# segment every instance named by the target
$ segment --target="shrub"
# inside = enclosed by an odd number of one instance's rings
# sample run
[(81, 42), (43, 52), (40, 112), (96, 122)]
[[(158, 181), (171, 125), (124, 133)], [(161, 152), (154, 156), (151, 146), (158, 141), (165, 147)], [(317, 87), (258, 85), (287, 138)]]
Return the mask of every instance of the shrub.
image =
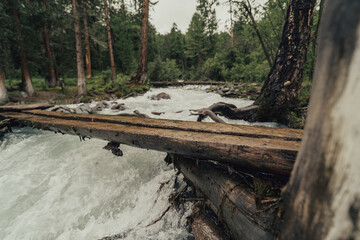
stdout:
[(166, 61), (161, 61), (161, 59), (157, 58), (154, 62), (150, 62), (148, 66), (148, 77), (150, 81), (174, 81), (178, 79), (181, 75), (181, 72), (177, 65), (175, 60), (172, 60), (166, 59)]

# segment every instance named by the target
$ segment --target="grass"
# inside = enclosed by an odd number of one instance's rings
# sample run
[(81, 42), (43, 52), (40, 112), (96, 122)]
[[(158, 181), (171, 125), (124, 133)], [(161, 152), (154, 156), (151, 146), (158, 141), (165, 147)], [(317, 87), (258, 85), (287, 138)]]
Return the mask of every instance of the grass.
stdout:
[[(98, 100), (109, 99), (111, 95), (115, 96), (119, 98), (123, 97), (133, 92), (140, 93), (146, 92), (150, 87), (146, 85), (140, 85), (130, 84), (130, 76), (118, 74), (116, 78), (112, 81), (107, 70), (103, 72), (97, 73), (90, 79), (86, 79), (86, 83), (88, 94), (82, 97), (81, 102), (88, 102), (92, 100)], [(60, 87), (46, 88), (44, 78), (36, 77), (32, 77), (32, 82), (35, 92), (55, 92), (57, 96), (55, 100), (55, 104), (69, 103), (69, 100), (76, 98), (77, 94), (77, 78), (68, 78), (60, 79), (60, 81), (63, 81), (65, 85), (64, 90)], [(21, 79), (6, 79), (5, 83), (9, 91), (9, 95), (18, 94), (23, 91), (20, 89)]]

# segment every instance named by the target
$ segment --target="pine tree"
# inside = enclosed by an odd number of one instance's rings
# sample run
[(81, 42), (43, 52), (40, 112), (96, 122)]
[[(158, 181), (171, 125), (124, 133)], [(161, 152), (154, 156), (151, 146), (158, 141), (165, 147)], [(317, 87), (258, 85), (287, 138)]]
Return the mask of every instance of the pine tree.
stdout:
[(76, 44), (76, 49), (77, 69), (78, 80), (77, 84), (78, 90), (78, 95), (80, 96), (85, 95), (87, 91), (86, 87), (84, 69), (83, 55), (82, 50), (81, 36), (80, 25), (80, 16), (77, 9), (77, 0), (72, 0), (73, 11), (74, 19), (74, 25)]

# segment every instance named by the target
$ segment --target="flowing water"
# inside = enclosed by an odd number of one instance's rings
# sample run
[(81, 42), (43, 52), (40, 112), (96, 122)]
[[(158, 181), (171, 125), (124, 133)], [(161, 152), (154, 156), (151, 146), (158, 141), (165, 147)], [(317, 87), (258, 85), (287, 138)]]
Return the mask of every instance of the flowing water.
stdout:
[[(14, 133), (7, 134), (0, 143), (0, 239), (14, 240), (19, 239), (98, 239), (118, 233), (125, 239), (193, 239), (187, 225), (187, 218), (191, 213), (191, 203), (187, 203), (178, 210), (171, 208), (159, 222), (148, 227), (147, 225), (158, 219), (169, 205), (168, 198), (183, 182), (180, 175), (177, 180), (173, 166), (167, 166), (163, 160), (166, 154), (122, 145), (123, 157), (115, 157), (108, 151), (101, 149), (108, 143), (102, 140), (92, 139), (81, 143), (78, 136), (55, 134), (51, 132), (23, 128), (14, 129)], [(179, 88), (153, 89), (143, 96), (116, 101), (124, 104), (127, 108), (124, 112), (132, 113), (135, 109), (154, 118), (175, 119), (196, 121), (196, 116), (189, 116), (189, 109), (203, 108), (220, 101), (232, 103), (239, 107), (246, 106), (253, 103), (249, 100), (233, 99), (225, 99), (214, 93), (207, 93), (201, 88)], [(150, 101), (149, 96), (165, 91), (171, 96), (170, 100)], [(105, 109), (101, 114), (115, 114), (111, 109)], [(166, 113), (160, 116), (151, 115), (153, 111)], [(231, 123), (248, 124), (243, 121), (231, 121)], [(267, 126), (274, 126), (270, 122)]]

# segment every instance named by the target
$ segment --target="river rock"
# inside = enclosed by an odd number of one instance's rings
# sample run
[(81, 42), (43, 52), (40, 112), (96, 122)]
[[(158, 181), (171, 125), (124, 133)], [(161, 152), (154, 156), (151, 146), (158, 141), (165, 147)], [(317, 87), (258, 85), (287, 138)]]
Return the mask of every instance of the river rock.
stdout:
[(160, 93), (156, 95), (152, 95), (150, 99), (153, 100), (167, 99), (171, 99), (170, 95), (169, 95), (164, 92), (163, 92), (161, 93)]
[(121, 103), (119, 104), (114, 105), (110, 108), (113, 110), (122, 111), (126, 109), (126, 106), (125, 108), (124, 103)]

